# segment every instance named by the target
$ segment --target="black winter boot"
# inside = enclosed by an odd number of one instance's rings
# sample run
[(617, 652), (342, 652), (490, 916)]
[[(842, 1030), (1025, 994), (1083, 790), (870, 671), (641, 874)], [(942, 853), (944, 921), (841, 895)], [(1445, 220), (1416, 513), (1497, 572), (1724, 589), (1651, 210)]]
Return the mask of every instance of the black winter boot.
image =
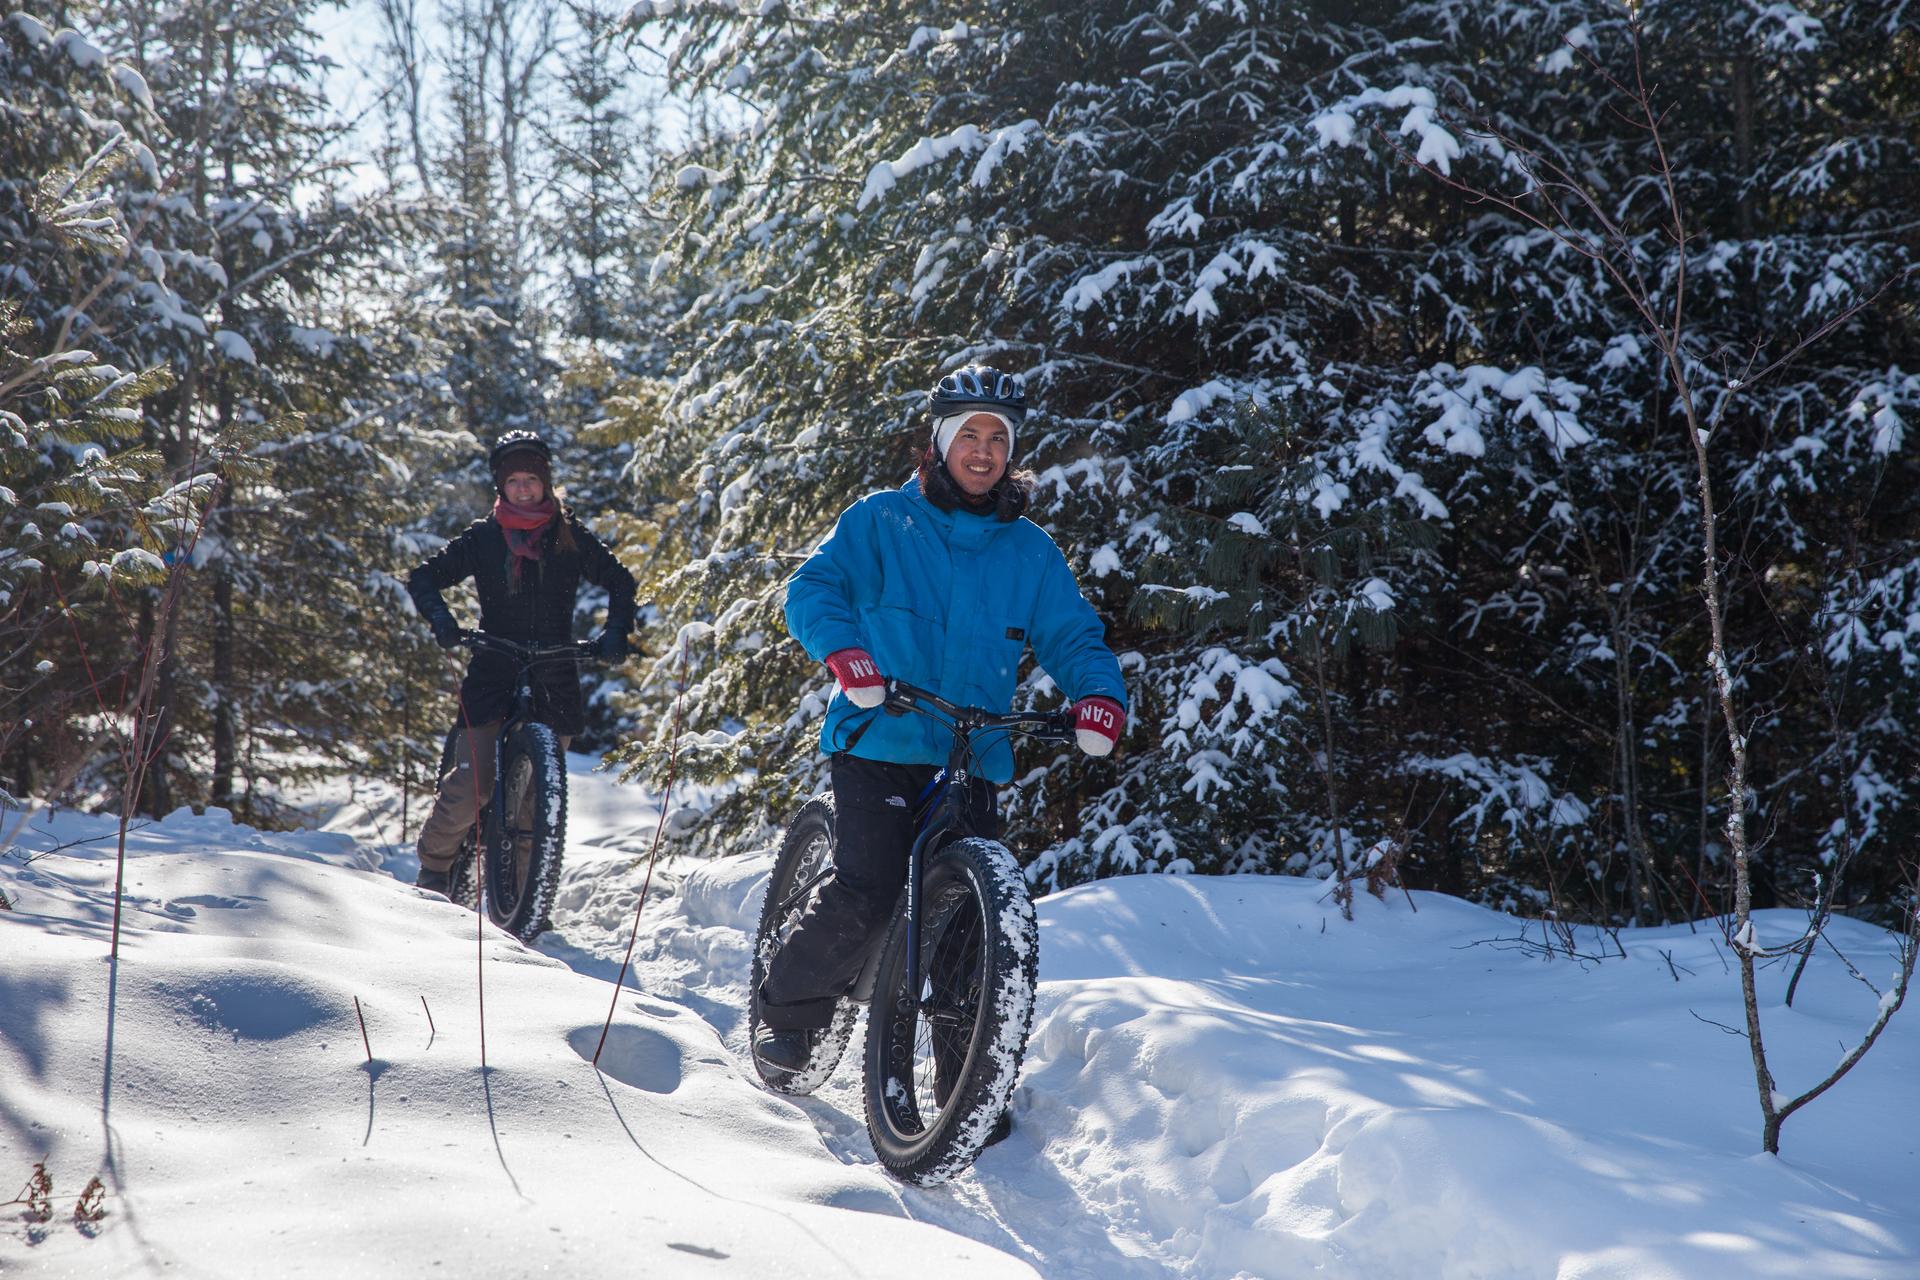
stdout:
[(983, 1148), (990, 1147), (1003, 1141), (1010, 1136), (1013, 1125), (1010, 1108), (1002, 1112), (983, 1144)]
[(450, 872), (446, 870), (433, 870), (422, 865), (416, 877), (415, 886), (444, 896), (448, 895), (450, 888)]
[(797, 1072), (806, 1067), (811, 1058), (817, 1033), (803, 1029), (780, 1029), (763, 1025), (755, 1033), (752, 1044), (752, 1052), (757, 1060), (768, 1067), (785, 1072)]

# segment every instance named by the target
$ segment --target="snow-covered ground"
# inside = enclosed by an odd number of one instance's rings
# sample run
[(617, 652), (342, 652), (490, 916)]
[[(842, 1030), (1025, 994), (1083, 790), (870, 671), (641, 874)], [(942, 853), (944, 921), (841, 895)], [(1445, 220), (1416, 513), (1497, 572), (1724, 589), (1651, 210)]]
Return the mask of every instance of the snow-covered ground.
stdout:
[[(54, 1181), (54, 1219), (42, 1225), (0, 1209), (0, 1275), (945, 1276), (1645, 1280), (1673, 1277), (1920, 1278), (1920, 1027), (1909, 1009), (1851, 1077), (1787, 1124), (1782, 1158), (1758, 1154), (1759, 1117), (1738, 1018), (1738, 988), (1715, 933), (1679, 928), (1579, 939), (1590, 960), (1549, 959), (1518, 921), (1432, 894), (1361, 900), (1347, 923), (1316, 884), (1281, 878), (1130, 877), (1044, 898), (1040, 1007), (1011, 1137), (949, 1188), (902, 1188), (875, 1167), (863, 1133), (853, 1055), (818, 1098), (792, 1101), (759, 1090), (743, 1055), (742, 989), (768, 854), (657, 869), (627, 990), (613, 998), (657, 810), (574, 756), (571, 840), (557, 929), (532, 950), (476, 928), (475, 916), (414, 889), (389, 798), (375, 791), (334, 806), (324, 830), (270, 835), (183, 813), (138, 831), (130, 844), (121, 964), (105, 963), (113, 868), (111, 822), (66, 813), (34, 823), (27, 850), (89, 839), (30, 861), (0, 860), (0, 886), (18, 904), (0, 915), (0, 1176), (18, 1187), (42, 1159)], [(1781, 969), (1765, 974), (1771, 1053), (1789, 1090), (1822, 1074), (1870, 1017), (1877, 998), (1824, 951), (1785, 1010)], [(1887, 934), (1841, 920), (1833, 940), (1876, 983), (1893, 964)], [(103, 1220), (76, 1225), (71, 1202), (96, 1172), (108, 1183)], [(599, 1075), (589, 1066), (610, 1002), (618, 1006)], [(1763, 916), (1768, 935), (1790, 937), (1798, 916)]]

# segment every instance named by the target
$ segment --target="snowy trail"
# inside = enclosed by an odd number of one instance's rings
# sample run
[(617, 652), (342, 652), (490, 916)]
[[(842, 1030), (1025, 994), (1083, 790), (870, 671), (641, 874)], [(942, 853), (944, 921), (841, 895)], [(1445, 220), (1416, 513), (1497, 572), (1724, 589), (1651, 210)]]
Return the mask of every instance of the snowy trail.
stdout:
[[(1737, 1024), (1737, 988), (1712, 930), (1654, 930), (1632, 937), (1629, 957), (1581, 964), (1543, 960), (1515, 921), (1439, 895), (1361, 901), (1355, 923), (1341, 921), (1318, 884), (1283, 878), (1189, 879), (1158, 877), (1090, 885), (1041, 901), (1043, 979), (1032, 1047), (1015, 1102), (1016, 1132), (952, 1188), (896, 1188), (897, 1211), (1020, 1256), (1045, 1275), (1144, 1277), (1331, 1276), (1725, 1276), (1920, 1277), (1909, 1179), (1920, 1170), (1920, 1132), (1883, 1123), (1888, 1103), (1920, 1063), (1920, 1038), (1905, 1026), (1793, 1136), (1786, 1160), (1760, 1158), (1745, 1045), (1700, 1019)], [(750, 1077), (741, 1010), (768, 851), (657, 873), (630, 984), (699, 1013)], [(639, 880), (612, 860), (639, 858), (654, 827), (622, 818), (624, 835), (582, 831), (597, 855), (572, 864), (547, 952), (611, 979), (627, 940)], [(1839, 1016), (1790, 1012), (1772, 1051), (1783, 1079), (1818, 1078), (1839, 1043), (1869, 1017), (1872, 996), (1833, 967), (1814, 970), (1820, 996), (1849, 1011)], [(870, 1166), (859, 1087), (861, 1028), (830, 1085), (797, 1105), (837, 1160)], [(1835, 937), (1869, 955), (1885, 936), (1843, 920)], [(1798, 920), (1782, 912), (1770, 924), (1786, 937)], [(593, 812), (633, 811), (595, 798)], [(581, 790), (611, 786), (597, 774)]]
[[(0, 1221), (0, 1273), (56, 1276), (294, 1276), (467, 1274), (897, 1276), (902, 1257), (933, 1276), (1033, 1276), (1017, 1259), (898, 1215), (889, 1178), (826, 1156), (803, 1116), (747, 1083), (706, 1022), (679, 1005), (629, 992), (596, 1074), (589, 1066), (612, 989), (491, 931), (485, 940), (486, 1068), (480, 1066), (474, 915), (367, 870), (382, 855), (340, 833), (264, 835), (184, 813), (139, 833), (130, 851), (122, 956), (116, 975), (103, 963), (113, 870), (110, 846), (6, 868), (16, 908), (0, 914), (0, 1171), (22, 1182), (39, 1159), (54, 1177), (56, 1217), (37, 1225), (10, 1209)], [(107, 1181), (109, 1217), (93, 1229), (65, 1218), (82, 1184), (96, 1172)], [(62, 814), (36, 845), (106, 834), (108, 820)], [(115, 981), (111, 1083), (103, 1077), (108, 981)], [(365, 1012), (372, 1059), (361, 1035), (354, 1002)]]
[[(703, 1017), (730, 1050), (744, 1079), (752, 1081), (744, 1014), (752, 935), (772, 854), (762, 849), (709, 864), (657, 867), (627, 987)], [(1073, 1184), (1061, 1177), (1029, 1135), (1018, 1128), (1012, 1138), (987, 1153), (973, 1176), (945, 1189), (921, 1190), (889, 1182), (893, 1213), (955, 1232), (1027, 1260), (1044, 1274), (1148, 1278), (1174, 1274), (1142, 1254), (1139, 1243), (1113, 1236), (1106, 1215), (1082, 1202)], [(554, 929), (537, 946), (581, 972), (613, 981), (629, 937), (653, 821), (625, 836), (587, 828), (578, 839), (558, 899)], [(864, 1126), (858, 1056), (864, 1020), (830, 1085), (811, 1098), (774, 1100), (800, 1113), (814, 1126), (821, 1149), (846, 1166), (876, 1169)], [(594, 800), (592, 811), (617, 809)], [(606, 783), (597, 776), (583, 790)]]
[[(484, 947), (488, 1070), (478, 1063), (475, 917), (394, 881), (412, 862), (380, 840), (399, 825), (379, 795), (341, 805), (325, 831), (271, 835), (181, 813), (137, 833), (131, 851), (104, 1166), (101, 1071), (111, 844), (0, 866), (0, 886), (20, 902), (0, 925), (0, 1177), (45, 1158), (57, 1181), (53, 1223), (0, 1216), (0, 1274), (258, 1276), (472, 1274), (1055, 1277), (1253, 1280), (1724, 1280), (1920, 1280), (1920, 1128), (1911, 1121), (1920, 1032), (1903, 1014), (1858, 1072), (1788, 1125), (1783, 1158), (1762, 1157), (1744, 1043), (1710, 1024), (1738, 1021), (1738, 991), (1712, 932), (1668, 929), (1625, 934), (1626, 956), (1575, 964), (1519, 942), (1519, 921), (1433, 894), (1362, 900), (1345, 922), (1317, 884), (1284, 878), (1136, 877), (1043, 898), (1039, 1012), (1010, 1137), (949, 1188), (908, 1189), (878, 1171), (864, 1136), (855, 1047), (819, 1097), (791, 1101), (759, 1090), (745, 1056), (742, 1000), (767, 851), (657, 869), (626, 990), (613, 995), (658, 809), (573, 756), (570, 846), (554, 931), (531, 950), (490, 933)], [(1875, 1000), (1826, 955), (1811, 965), (1795, 1010), (1769, 1006), (1771, 1052), (1790, 1087), (1818, 1077)], [(109, 1217), (90, 1233), (60, 1216), (93, 1171), (109, 1176)], [(1885, 972), (1888, 935), (1840, 920), (1833, 940), (1870, 974)], [(37, 846), (105, 835), (107, 820), (60, 814)], [(588, 1066), (610, 1000), (618, 1007), (599, 1075)], [(1772, 912), (1762, 928), (1784, 939), (1798, 917)], [(362, 1045), (353, 999), (365, 1009), (374, 1062)]]

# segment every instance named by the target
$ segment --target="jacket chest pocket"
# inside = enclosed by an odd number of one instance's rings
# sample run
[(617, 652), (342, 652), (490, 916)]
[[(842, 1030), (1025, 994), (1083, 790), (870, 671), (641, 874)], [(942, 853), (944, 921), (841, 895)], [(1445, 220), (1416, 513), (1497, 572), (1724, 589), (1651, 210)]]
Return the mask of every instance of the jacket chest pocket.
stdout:
[(969, 640), (978, 666), (977, 675), (981, 685), (990, 690), (1011, 690), (1016, 680), (1021, 659), (1029, 640), (1029, 618), (988, 608), (976, 615), (969, 624)]

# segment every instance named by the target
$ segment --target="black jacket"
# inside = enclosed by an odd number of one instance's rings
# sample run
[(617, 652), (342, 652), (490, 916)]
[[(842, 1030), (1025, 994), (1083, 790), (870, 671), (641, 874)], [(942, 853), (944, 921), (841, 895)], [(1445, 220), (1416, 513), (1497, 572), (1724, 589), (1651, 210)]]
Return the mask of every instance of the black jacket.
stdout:
[[(472, 524), (408, 573), (407, 588), (422, 618), (448, 609), (440, 592), (470, 577), (475, 580), (480, 602), (479, 629), (521, 643), (548, 645), (565, 643), (572, 638), (574, 608), (582, 579), (609, 592), (607, 629), (625, 636), (635, 617), (636, 582), (630, 572), (569, 512), (564, 515), (575, 548), (563, 551), (557, 544), (558, 522), (547, 528), (541, 559), (524, 567), (519, 591), (511, 591), (508, 570), (509, 553), (502, 528), (490, 515)], [(460, 689), (464, 721), (483, 724), (502, 719), (511, 709), (516, 670), (513, 663), (499, 654), (474, 654)], [(575, 663), (551, 663), (536, 673), (535, 690), (540, 718), (562, 734), (577, 734), (584, 726), (584, 707)]]

